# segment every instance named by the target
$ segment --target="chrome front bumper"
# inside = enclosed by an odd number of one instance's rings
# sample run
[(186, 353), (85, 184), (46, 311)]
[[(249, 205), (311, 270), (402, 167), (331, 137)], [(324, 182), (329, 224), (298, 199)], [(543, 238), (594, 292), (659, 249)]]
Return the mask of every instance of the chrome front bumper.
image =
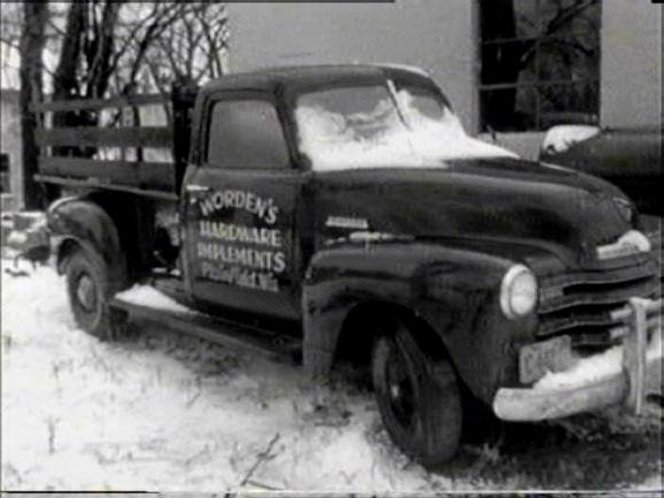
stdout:
[[(530, 388), (499, 388), (493, 402), (494, 413), (501, 419), (511, 421), (538, 421), (563, 417), (625, 402), (633, 413), (641, 414), (646, 394), (647, 378), (661, 378), (662, 360), (662, 300), (651, 300), (632, 298), (622, 317), (625, 324), (630, 330), (622, 345), (622, 364), (613, 371), (584, 382), (561, 386), (556, 388), (535, 386)], [(652, 330), (650, 342), (647, 339), (647, 330)]]

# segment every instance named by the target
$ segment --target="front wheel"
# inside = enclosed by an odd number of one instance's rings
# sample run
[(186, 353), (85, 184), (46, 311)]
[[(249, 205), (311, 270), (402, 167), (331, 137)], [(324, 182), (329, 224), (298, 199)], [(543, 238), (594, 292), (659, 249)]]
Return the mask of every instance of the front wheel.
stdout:
[(458, 447), (462, 429), (462, 404), (456, 374), (448, 360), (433, 360), (420, 349), (411, 332), (400, 324), (393, 333), (379, 336), (374, 345), (372, 361), (372, 374), (375, 394), (383, 422), (392, 439), (400, 449), (426, 467), (434, 467), (447, 461), (455, 454)]
[(90, 334), (102, 339), (108, 339), (114, 337), (123, 326), (123, 320), (112, 312), (108, 304), (114, 292), (114, 284), (118, 284), (117, 280), (99, 255), (86, 252), (82, 249), (77, 249), (67, 263), (67, 288), (71, 307), (77, 325)]

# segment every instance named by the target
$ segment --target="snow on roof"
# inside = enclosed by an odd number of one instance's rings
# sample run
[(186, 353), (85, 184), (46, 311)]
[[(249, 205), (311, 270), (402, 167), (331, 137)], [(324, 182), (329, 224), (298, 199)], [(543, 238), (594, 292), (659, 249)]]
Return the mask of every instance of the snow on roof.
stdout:
[[(518, 157), (513, 152), (468, 136), (465, 132), (457, 116), (448, 108), (439, 109), (440, 115), (434, 118), (426, 115), (413, 103), (416, 98), (406, 90), (394, 91), (394, 99), (398, 104), (397, 108), (386, 91), (382, 99), (372, 95), (376, 103), (375, 108), (369, 111), (351, 113), (350, 111), (340, 112), (327, 106), (332, 106), (323, 96), (319, 97), (315, 94), (305, 96), (298, 100), (295, 115), (299, 130), (300, 148), (311, 160), (315, 171), (323, 171), (379, 167), (442, 168), (445, 160), (489, 157)], [(356, 90), (343, 90), (349, 93)]]

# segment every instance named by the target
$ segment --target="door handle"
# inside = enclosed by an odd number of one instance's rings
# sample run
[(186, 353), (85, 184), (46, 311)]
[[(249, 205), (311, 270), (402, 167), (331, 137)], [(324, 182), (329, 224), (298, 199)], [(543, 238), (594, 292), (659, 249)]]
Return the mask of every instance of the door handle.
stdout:
[(199, 193), (208, 192), (212, 189), (208, 186), (201, 185), (195, 184), (187, 184), (185, 188), (187, 192), (192, 193)]

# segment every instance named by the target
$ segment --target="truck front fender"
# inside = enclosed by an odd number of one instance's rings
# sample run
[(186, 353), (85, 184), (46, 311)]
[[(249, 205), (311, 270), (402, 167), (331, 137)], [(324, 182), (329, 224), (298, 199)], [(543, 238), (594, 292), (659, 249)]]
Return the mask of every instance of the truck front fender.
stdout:
[[(352, 245), (322, 250), (312, 259), (303, 288), (304, 343), (303, 347), (304, 365), (309, 374), (320, 375), (328, 373), (332, 366), (339, 336), (344, 321), (353, 308), (365, 302), (387, 303), (406, 309), (425, 321), (438, 335), (466, 382), (475, 391), (486, 391), (488, 383), (492, 386), (510, 374), (503, 371), (510, 362), (488, 357), (497, 351), (504, 350), (502, 343), (506, 334), (491, 334), (496, 328), (508, 330), (498, 307), (497, 293), (503, 274), (514, 263), (504, 258), (475, 251), (446, 247), (436, 244), (410, 242), (377, 244), (372, 246)], [(474, 373), (466, 360), (470, 355), (474, 355), (473, 365), (482, 364), (481, 375)]]
[(101, 257), (103, 261), (109, 268), (113, 275), (117, 275), (122, 282), (126, 277), (126, 261), (117, 228), (111, 217), (98, 204), (83, 198), (69, 198), (56, 201), (48, 208), (47, 217), (49, 230), (54, 248), (58, 270), (61, 271), (63, 261), (68, 255), (69, 248), (75, 243), (93, 257)]

